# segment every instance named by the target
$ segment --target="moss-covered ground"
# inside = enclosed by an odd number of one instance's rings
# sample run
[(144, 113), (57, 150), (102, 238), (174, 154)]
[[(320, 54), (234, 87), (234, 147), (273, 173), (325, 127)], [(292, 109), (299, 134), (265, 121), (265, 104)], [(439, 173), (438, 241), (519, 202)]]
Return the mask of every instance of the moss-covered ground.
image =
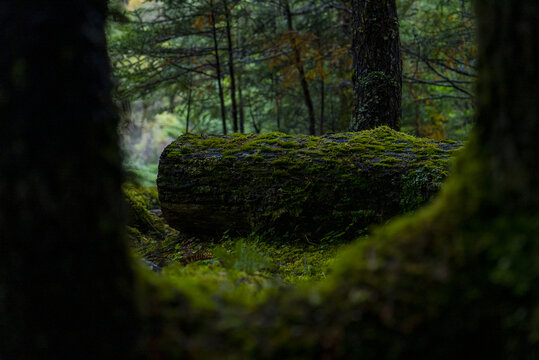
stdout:
[(137, 213), (136, 217), (131, 215), (128, 230), (128, 236), (134, 252), (140, 257), (162, 267), (161, 276), (174, 282), (181, 288), (187, 285), (191, 290), (201, 286), (205, 292), (242, 299), (248, 302), (261, 299), (276, 289), (312, 283), (327, 277), (332, 270), (332, 266), (340, 249), (346, 246), (336, 233), (335, 239), (329, 236), (322, 241), (315, 243), (299, 239), (285, 243), (269, 234), (260, 234), (243, 237), (234, 237), (224, 234), (222, 238), (211, 241), (185, 236), (180, 232), (168, 226), (155, 210), (159, 206), (155, 187), (144, 187), (131, 184), (124, 184), (124, 191), (130, 214)]
[(169, 260), (161, 275), (145, 283), (146, 319), (150, 325), (145, 345), (159, 358), (288, 359), (445, 359), (468, 358), (509, 359), (535, 359), (539, 342), (538, 257), (539, 220), (536, 212), (516, 213), (506, 207), (506, 199), (493, 196), (491, 175), (481, 152), (472, 146), (455, 167), (456, 174), (446, 185), (436, 201), (416, 213), (395, 220), (366, 237), (347, 245), (326, 239), (323, 243), (287, 242), (285, 248), (275, 239), (252, 236), (239, 239), (224, 237), (218, 244), (198, 242), (193, 239), (157, 239), (140, 253), (159, 254)]

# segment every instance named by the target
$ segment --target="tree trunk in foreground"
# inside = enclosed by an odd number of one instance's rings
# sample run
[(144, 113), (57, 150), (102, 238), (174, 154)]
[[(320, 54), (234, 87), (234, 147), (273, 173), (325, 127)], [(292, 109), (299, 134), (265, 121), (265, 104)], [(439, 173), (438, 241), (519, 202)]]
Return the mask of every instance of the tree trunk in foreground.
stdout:
[(476, 8), (479, 30), (479, 55), (481, 76), (478, 82), (478, 99), (477, 134), (486, 157), (492, 188), (491, 196), (497, 201), (507, 204), (506, 211), (510, 214), (514, 211), (529, 210), (536, 213), (539, 208), (539, 90), (539, 64), (539, 2), (532, 0), (524, 0), (507, 2), (501, 1), (493, 5), (491, 1), (476, 0)]
[(400, 46), (399, 27), (395, 0), (352, 0), (352, 31), (353, 35), (352, 44), (352, 50), (354, 57), (354, 65), (353, 84), (355, 97), (354, 102), (354, 109), (350, 127), (351, 131), (357, 131), (369, 129), (384, 125), (396, 130), (400, 130), (402, 85), (402, 58)]
[(161, 208), (169, 224), (179, 230), (197, 237), (219, 237), (228, 229), (232, 235), (248, 235), (254, 231), (262, 232), (271, 230), (280, 235), (288, 233), (293, 238), (319, 239), (330, 232), (346, 234), (347, 238), (354, 238), (370, 224), (383, 222), (393, 216), (416, 208), (428, 200), (439, 188), (447, 173), (449, 153), (459, 146), (453, 143), (421, 140), (382, 127), (375, 130), (354, 134), (329, 135), (319, 138), (279, 134), (236, 136), (182, 136), (165, 149), (160, 159), (158, 185)]
[(0, 64), (0, 247), (0, 359), (105, 358), (131, 358), (136, 345), (137, 329), (135, 319), (133, 280), (129, 257), (123, 240), (124, 224), (123, 202), (120, 190), (121, 165), (116, 133), (117, 117), (113, 110), (104, 32), (106, 1), (42, 1), (0, 1), (1, 45)]

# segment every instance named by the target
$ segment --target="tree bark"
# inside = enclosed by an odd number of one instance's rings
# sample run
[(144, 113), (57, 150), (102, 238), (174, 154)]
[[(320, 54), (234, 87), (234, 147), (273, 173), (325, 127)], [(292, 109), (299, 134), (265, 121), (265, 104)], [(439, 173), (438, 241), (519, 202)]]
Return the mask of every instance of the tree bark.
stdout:
[(219, 237), (227, 229), (232, 234), (248, 235), (253, 231), (265, 231), (273, 228), (276, 233), (302, 238), (319, 239), (330, 232), (348, 228), (346, 236), (353, 237), (370, 224), (384, 221), (397, 214), (411, 210), (422, 204), (436, 192), (446, 174), (450, 150), (457, 148), (456, 144), (419, 140), (384, 128), (355, 135), (328, 135), (314, 144), (309, 136), (279, 136), (275, 135), (224, 137), (183, 136), (166, 148), (161, 157), (157, 182), (162, 210), (169, 224), (181, 231), (200, 237)]
[(400, 44), (398, 19), (395, 0), (352, 0), (352, 31), (353, 35), (352, 48), (354, 59), (354, 71), (353, 78), (355, 99), (353, 113), (350, 127), (351, 131), (356, 131), (374, 128), (378, 126), (385, 125), (396, 130), (400, 130), (401, 112), (402, 82), (402, 58)]
[(6, 359), (67, 358), (131, 358), (136, 347), (137, 333), (133, 275), (124, 238), (124, 216), (121, 192), (122, 171), (116, 131), (117, 119), (111, 100), (111, 87), (104, 35), (105, 15), (107, 2), (94, 0), (69, 2), (59, 1), (20, 1), (0, 1), (0, 21), (3, 30), (0, 35), (0, 118), (0, 166), (2, 174), (0, 180), (0, 356)]
[(477, 131), (485, 154), (488, 158), (489, 172), (491, 176), (493, 194), (500, 203), (507, 203), (507, 211), (511, 213), (517, 209), (535, 211), (539, 208), (539, 171), (533, 171), (539, 168), (539, 120), (539, 92), (537, 88), (539, 77), (537, 62), (539, 58), (539, 2), (532, 0), (524, 0), (508, 2), (497, 2), (495, 7), (491, 2), (484, 0), (477, 0), (475, 4), (478, 24), (480, 76), (477, 87), (478, 99)]

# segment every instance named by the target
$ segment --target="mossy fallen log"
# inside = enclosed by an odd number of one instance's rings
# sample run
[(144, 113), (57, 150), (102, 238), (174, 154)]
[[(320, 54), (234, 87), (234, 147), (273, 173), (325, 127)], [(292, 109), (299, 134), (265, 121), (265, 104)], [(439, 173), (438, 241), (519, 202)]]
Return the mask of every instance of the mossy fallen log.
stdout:
[(185, 240), (179, 232), (167, 225), (163, 219), (159, 216), (157, 195), (157, 191), (155, 187), (145, 187), (132, 183), (124, 183), (122, 187), (127, 212), (127, 225), (126, 234), (131, 246), (145, 261), (149, 261), (156, 264), (158, 267), (165, 266), (171, 261), (174, 255), (175, 245), (179, 242)]
[(326, 236), (354, 237), (372, 223), (381, 223), (394, 216), (414, 209), (426, 202), (438, 189), (447, 175), (451, 154), (460, 147), (456, 142), (420, 139), (383, 127), (356, 133), (331, 134), (320, 137), (275, 133), (260, 135), (203, 136), (190, 134), (181, 136), (167, 147), (161, 155), (157, 182), (160, 201), (164, 217), (171, 226), (199, 237), (219, 237), (228, 229), (232, 235), (243, 235), (255, 232), (272, 232), (277, 235), (305, 239), (320, 239)]

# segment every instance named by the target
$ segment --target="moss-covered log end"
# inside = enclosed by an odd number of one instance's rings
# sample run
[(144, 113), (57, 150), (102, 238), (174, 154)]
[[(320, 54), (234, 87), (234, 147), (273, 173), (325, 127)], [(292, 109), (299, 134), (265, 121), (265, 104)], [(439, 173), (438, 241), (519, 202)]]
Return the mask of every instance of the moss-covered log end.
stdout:
[(218, 237), (227, 229), (234, 235), (255, 232), (271, 232), (277, 235), (305, 239), (320, 239), (328, 235), (354, 238), (371, 224), (383, 222), (394, 216), (414, 209), (424, 203), (436, 192), (447, 175), (449, 159), (459, 145), (450, 141), (440, 142), (412, 137), (383, 126), (373, 130), (351, 133), (332, 134), (319, 137), (274, 133), (259, 135), (206, 136), (189, 134), (180, 137), (166, 148), (161, 156), (157, 183), (163, 214), (171, 226), (200, 237)]
[(127, 209), (128, 221), (126, 234), (129, 241), (130, 245), (138, 255), (161, 266), (167, 265), (174, 257), (175, 246), (180, 242), (185, 241), (185, 237), (179, 232), (169, 226), (160, 215), (157, 191), (156, 187), (145, 187), (131, 183), (124, 183), (122, 188)]

